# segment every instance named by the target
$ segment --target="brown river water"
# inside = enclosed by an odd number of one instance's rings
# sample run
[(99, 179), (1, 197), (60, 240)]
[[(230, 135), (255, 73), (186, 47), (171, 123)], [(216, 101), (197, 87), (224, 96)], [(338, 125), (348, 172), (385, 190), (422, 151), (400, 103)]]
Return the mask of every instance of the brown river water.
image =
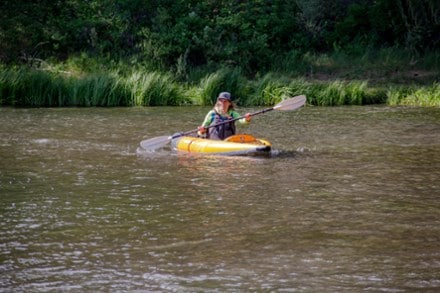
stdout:
[[(440, 292), (440, 108), (364, 106), (327, 108), (307, 107), (291, 112), (271, 112), (255, 117), (247, 128), (238, 126), (239, 131), (272, 141), (274, 151), (269, 158), (203, 156), (177, 154), (168, 146), (152, 153), (138, 152), (140, 140), (195, 129), (209, 109), (198, 107), (124, 108), (0, 109), (0, 292), (325, 292)], [(239, 109), (241, 113), (256, 111), (260, 108)]]

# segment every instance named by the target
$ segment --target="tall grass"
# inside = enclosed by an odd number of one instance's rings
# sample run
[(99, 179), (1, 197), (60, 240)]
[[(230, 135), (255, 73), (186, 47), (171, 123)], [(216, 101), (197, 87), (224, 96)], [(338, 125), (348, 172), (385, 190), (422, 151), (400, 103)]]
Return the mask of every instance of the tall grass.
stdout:
[(308, 103), (313, 105), (326, 106), (351, 105), (358, 105), (369, 104), (380, 99), (374, 96), (376, 94), (368, 89), (368, 83), (359, 81), (345, 82), (339, 80), (327, 82), (310, 82), (300, 78), (291, 80), (279, 78), (278, 75), (267, 74), (257, 82), (256, 91), (250, 103), (253, 105), (272, 105), (277, 103), (286, 98), (302, 94), (305, 94), (308, 98)]
[(25, 68), (18, 69), (8, 69), (0, 71), (0, 99), (1, 105), (9, 105), (23, 107), (83, 106), (157, 106), (191, 104), (190, 100), (182, 89), (173, 79), (171, 75), (165, 74), (135, 71), (127, 76), (122, 76), (111, 72), (107, 73), (92, 73), (82, 76), (74, 76), (39, 70), (32, 70)]
[(113, 74), (91, 74), (81, 77), (63, 76), (44, 71), (31, 71), (23, 69), (14, 70), (8, 69), (0, 72), (0, 104), (24, 107), (88, 106), (151, 106), (184, 105), (192, 104), (199, 105), (212, 105), (219, 92), (227, 90), (233, 93), (241, 105), (252, 106), (273, 105), (289, 97), (302, 94), (307, 95), (309, 104), (321, 106), (360, 105), (378, 103), (385, 103), (395, 105), (440, 106), (440, 86), (437, 82), (430, 86), (424, 86), (420, 87), (412, 86), (369, 87), (367, 81), (352, 81), (348, 82), (339, 80), (324, 82), (311, 82), (301, 78), (293, 79), (284, 78), (277, 74), (268, 74), (258, 79), (250, 81), (235, 72), (221, 71), (207, 75), (198, 85), (178, 84), (170, 74), (151, 73), (135, 71), (126, 76), (120, 76)]
[(14, 70), (10, 68), (6, 68), (2, 67), (0, 67), (0, 105), (11, 105), (10, 97), (12, 96), (12, 89), (16, 87), (15, 84), (16, 83), (14, 79), (15, 79), (16, 75), (12, 74)]
[[(420, 84), (386, 83), (382, 84), (375, 81), (370, 81), (368, 73), (366, 78), (346, 78), (334, 72), (345, 67), (353, 71), (355, 66), (349, 64), (351, 59), (341, 52), (328, 56), (308, 54), (302, 55), (297, 52), (292, 54), (292, 59), (286, 59), (285, 70), (294, 65), (294, 60), (301, 59), (299, 68), (308, 72), (298, 77), (295, 72), (272, 71), (261, 76), (245, 77), (239, 69), (226, 67), (207, 72), (197, 80), (187, 81), (177, 81), (176, 77), (169, 73), (148, 70), (139, 66), (135, 68), (123, 67), (101, 67), (97, 64), (92, 65), (95, 71), (87, 72), (81, 71), (81, 67), (70, 65), (35, 70), (27, 67), (0, 67), (0, 105), (7, 105), (25, 107), (92, 106), (157, 106), (180, 105), (213, 105), (219, 92), (226, 91), (231, 92), (237, 104), (247, 106), (260, 106), (273, 105), (289, 97), (302, 94), (306, 95), (308, 104), (322, 106), (359, 105), (382, 103), (393, 105), (440, 106), (440, 87), (438, 82), (427, 82)], [(366, 72), (371, 69), (376, 73), (383, 69), (403, 68), (403, 64), (398, 62), (398, 56), (406, 63), (411, 59), (403, 53), (390, 50), (378, 52), (368, 51), (361, 58), (353, 62), (365, 66), (360, 70)], [(432, 62), (438, 62), (439, 55), (434, 53), (429, 55)], [(318, 78), (317, 68), (321, 74), (325, 73), (325, 78)], [(380, 58), (373, 64), (368, 63), (375, 58)]]
[(315, 86), (309, 86), (310, 95), (310, 103), (321, 106), (328, 106), (351, 105), (362, 105), (366, 101), (367, 91), (367, 82), (360, 82), (356, 81), (348, 82), (344, 82), (338, 80)]
[(114, 106), (118, 104), (111, 101), (115, 99), (112, 94), (112, 87), (113, 83), (110, 76), (99, 74), (92, 74), (82, 78), (76, 78), (72, 77), (63, 79), (69, 91), (65, 97), (58, 96), (61, 105), (70, 106)]
[(64, 96), (66, 89), (61, 79), (47, 72), (38, 72), (31, 70), (32, 71), (22, 68), (17, 69), (9, 69), (1, 71), (0, 77), (1, 99), (3, 105), (8, 105), (32, 107), (47, 106), (63, 106), (58, 104), (56, 100), (53, 100), (53, 96)]
[(163, 74), (156, 72), (146, 72), (134, 71), (125, 78), (123, 82), (125, 86), (125, 90), (129, 93), (130, 97), (128, 104), (132, 106), (156, 106), (177, 105), (190, 104), (191, 102), (187, 96), (186, 96), (181, 88), (170, 74)]
[(231, 93), (235, 101), (244, 104), (249, 94), (250, 90), (247, 85), (248, 83), (245, 77), (241, 73), (240, 69), (221, 68), (215, 72), (207, 75), (201, 79), (198, 86), (200, 89), (199, 96), (195, 98), (195, 103), (202, 105), (210, 105), (214, 104), (217, 97), (220, 92), (227, 91)]
[(417, 88), (409, 88), (397, 87), (389, 88), (387, 92), (388, 99), (387, 102), (390, 105), (409, 105), (413, 106), (436, 107), (440, 107), (440, 83), (436, 83), (431, 86), (425, 86)]
[(294, 90), (289, 84), (290, 79), (286, 78), (279, 74), (275, 73), (268, 73), (262, 77), (255, 80), (251, 82), (253, 90), (253, 93), (247, 101), (246, 99), (246, 105), (254, 105), (258, 106), (267, 105), (273, 105), (279, 102), (287, 97), (294, 95)]

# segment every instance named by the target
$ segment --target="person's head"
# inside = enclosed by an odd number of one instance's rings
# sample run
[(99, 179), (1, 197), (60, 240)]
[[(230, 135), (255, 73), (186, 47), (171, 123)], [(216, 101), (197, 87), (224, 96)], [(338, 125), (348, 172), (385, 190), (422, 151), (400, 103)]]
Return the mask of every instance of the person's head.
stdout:
[(232, 104), (231, 94), (228, 92), (221, 92), (217, 98), (216, 106), (217, 110), (219, 108), (223, 110), (222, 112), (226, 113), (227, 112), (232, 108), (233, 108), (233, 102)]

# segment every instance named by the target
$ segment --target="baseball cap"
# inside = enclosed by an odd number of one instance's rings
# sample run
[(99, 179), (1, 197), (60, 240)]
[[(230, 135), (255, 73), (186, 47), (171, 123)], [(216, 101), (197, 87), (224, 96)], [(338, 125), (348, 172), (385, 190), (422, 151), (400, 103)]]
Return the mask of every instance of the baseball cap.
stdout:
[(224, 99), (229, 101), (233, 101), (231, 99), (231, 94), (228, 92), (221, 92), (218, 97), (217, 99)]

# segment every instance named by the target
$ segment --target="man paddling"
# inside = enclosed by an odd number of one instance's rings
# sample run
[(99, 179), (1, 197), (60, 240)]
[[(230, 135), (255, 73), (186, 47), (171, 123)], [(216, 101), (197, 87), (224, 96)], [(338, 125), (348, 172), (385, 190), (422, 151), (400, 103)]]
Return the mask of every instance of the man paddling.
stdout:
[[(213, 109), (208, 112), (201, 126), (198, 127), (198, 136), (212, 139), (223, 140), (230, 136), (234, 135), (236, 133), (235, 122), (233, 119), (239, 118), (241, 116), (238, 112), (234, 110), (234, 105), (231, 99), (231, 94), (228, 92), (221, 92), (218, 97)], [(242, 124), (248, 124), (251, 120), (251, 114), (247, 113), (244, 118), (237, 120)], [(222, 123), (229, 120), (232, 122), (226, 123)], [(217, 126), (208, 127), (212, 125), (216, 125)]]

